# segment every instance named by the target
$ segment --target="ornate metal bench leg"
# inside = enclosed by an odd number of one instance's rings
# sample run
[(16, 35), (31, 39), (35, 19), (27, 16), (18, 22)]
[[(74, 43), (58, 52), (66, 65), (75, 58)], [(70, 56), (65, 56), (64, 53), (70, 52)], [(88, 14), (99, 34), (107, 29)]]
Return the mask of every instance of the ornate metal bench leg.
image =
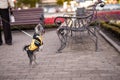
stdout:
[[(96, 36), (95, 51), (98, 52), (98, 37)], [(95, 34), (96, 35), (96, 34)]]
[(98, 40), (97, 31), (97, 27), (95, 27), (94, 29), (95, 39), (96, 37), (95, 44), (95, 51), (98, 52)]
[[(96, 37), (96, 52), (100, 51), (99, 50), (99, 46), (98, 43), (99, 45), (98, 39), (99, 41), (98, 37)], [(96, 30), (98, 33), (98, 35), (101, 27), (100, 26), (100, 22), (97, 22), (97, 25)], [(97, 34), (95, 35), (97, 36)]]
[(97, 53), (98, 49), (98, 42), (97, 29), (95, 25), (94, 27), (91, 27), (94, 29), (88, 28), (88, 32), (90, 36), (91, 35), (95, 38), (93, 40), (95, 44), (95, 50)]

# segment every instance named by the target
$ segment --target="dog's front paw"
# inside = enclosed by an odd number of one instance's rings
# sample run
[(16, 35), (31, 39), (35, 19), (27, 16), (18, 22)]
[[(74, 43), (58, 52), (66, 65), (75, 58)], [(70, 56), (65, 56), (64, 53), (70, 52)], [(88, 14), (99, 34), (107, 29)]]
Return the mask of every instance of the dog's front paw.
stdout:
[(43, 45), (42, 45), (39, 47), (40, 51), (43, 51)]

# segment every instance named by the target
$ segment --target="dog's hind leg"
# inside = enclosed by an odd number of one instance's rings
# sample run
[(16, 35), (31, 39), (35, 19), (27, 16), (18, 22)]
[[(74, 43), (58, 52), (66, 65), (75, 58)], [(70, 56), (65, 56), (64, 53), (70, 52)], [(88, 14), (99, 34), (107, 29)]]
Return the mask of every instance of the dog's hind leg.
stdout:
[(29, 64), (32, 65), (33, 57), (33, 53), (32, 52), (28, 50), (27, 52), (29, 60)]
[(33, 56), (32, 55), (28, 58), (30, 59), (30, 63), (28, 64), (32, 65), (33, 60)]
[(37, 55), (33, 54), (33, 60), (35, 63), (36, 64), (37, 64), (36, 60), (36, 56)]

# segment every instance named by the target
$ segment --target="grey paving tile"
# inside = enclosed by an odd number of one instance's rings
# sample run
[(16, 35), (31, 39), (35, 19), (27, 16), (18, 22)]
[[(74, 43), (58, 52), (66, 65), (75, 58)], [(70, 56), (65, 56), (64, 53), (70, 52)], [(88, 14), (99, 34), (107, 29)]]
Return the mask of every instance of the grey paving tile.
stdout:
[[(72, 41), (72, 45), (70, 42), (67, 46), (63, 51), (62, 53), (56, 53), (56, 50), (59, 48), (60, 44), (59, 40), (56, 34), (56, 30), (54, 29), (48, 31), (47, 30), (44, 36), (44, 47), (42, 52), (36, 52), (38, 65), (34, 65), (31, 67), (28, 65), (29, 61), (27, 55), (22, 49), (25, 44), (29, 44), (31, 40), (32, 39), (28, 36), (18, 31), (13, 31), (13, 45), (11, 46), (4, 44), (1, 46), (0, 47), (0, 80), (120, 80), (120, 76), (119, 78), (120, 72), (120, 56), (118, 52), (108, 43), (99, 35), (99, 51), (97, 52), (95, 52), (95, 47), (93, 42), (89, 37), (88, 35), (84, 34), (83, 41), (79, 40), (77, 42), (70, 40)], [(30, 34), (33, 34), (33, 31), (26, 31)]]

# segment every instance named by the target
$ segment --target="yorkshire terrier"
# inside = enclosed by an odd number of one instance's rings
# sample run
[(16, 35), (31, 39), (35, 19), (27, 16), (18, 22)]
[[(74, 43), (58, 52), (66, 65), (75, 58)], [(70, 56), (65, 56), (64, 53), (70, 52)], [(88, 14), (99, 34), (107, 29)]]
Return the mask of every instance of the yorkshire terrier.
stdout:
[(38, 24), (35, 28), (35, 32), (33, 36), (32, 41), (29, 45), (25, 45), (23, 49), (24, 50), (26, 51), (29, 59), (29, 64), (32, 65), (33, 60), (35, 63), (36, 64), (37, 64), (36, 59), (36, 57), (35, 52), (39, 51), (40, 48), (42, 51), (43, 44), (43, 40), (42, 36), (44, 32), (45, 34), (45, 32), (42, 25), (40, 24)]

